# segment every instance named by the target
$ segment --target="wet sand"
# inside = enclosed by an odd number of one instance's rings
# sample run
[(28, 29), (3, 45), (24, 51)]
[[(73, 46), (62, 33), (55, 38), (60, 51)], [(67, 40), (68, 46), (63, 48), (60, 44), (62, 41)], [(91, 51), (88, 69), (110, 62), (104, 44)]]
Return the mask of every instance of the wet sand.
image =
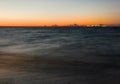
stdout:
[(11, 54), (1, 53), (0, 56), (0, 84), (120, 84), (120, 67), (117, 65), (112, 64), (108, 63), (90, 63), (74, 61), (70, 61), (50, 59), (43, 58), (31, 56), (18, 54)]

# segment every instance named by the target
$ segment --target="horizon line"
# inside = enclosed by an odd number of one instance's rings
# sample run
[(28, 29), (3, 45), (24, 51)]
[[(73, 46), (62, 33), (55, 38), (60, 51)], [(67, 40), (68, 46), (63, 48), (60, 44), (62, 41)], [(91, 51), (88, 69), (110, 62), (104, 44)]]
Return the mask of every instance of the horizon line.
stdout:
[(47, 26), (48, 25), (41, 26), (43, 25), (39, 26), (24, 26), (20, 25), (22, 26), (0, 26), (0, 28), (3, 27), (120, 27), (120, 25), (55, 25)]
[(55, 26), (61, 27), (59, 26), (120, 26), (120, 24), (100, 24), (102, 23), (98, 24), (85, 24), (87, 25), (83, 24), (79, 24), (73, 23), (74, 24), (62, 25), (55, 24), (49, 25), (0, 25), (0, 27), (33, 27), (31, 26), (36, 27), (46, 27), (44, 26), (48, 27)]

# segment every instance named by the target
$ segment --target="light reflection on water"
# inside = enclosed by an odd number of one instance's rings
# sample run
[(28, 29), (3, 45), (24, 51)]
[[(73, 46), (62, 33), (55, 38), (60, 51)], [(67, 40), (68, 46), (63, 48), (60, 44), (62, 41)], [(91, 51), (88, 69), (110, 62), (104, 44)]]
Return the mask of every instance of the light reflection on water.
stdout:
[(70, 61), (56, 60), (42, 59), (38, 57), (35, 58), (35, 57), (16, 54), (2, 54), (0, 57), (1, 64), (0, 65), (0, 82), (3, 84), (22, 84), (40, 84), (38, 83), (45, 84), (69, 84), (67, 83), (76, 84), (82, 83), (85, 84), (94, 84), (107, 83), (112, 84), (115, 82), (117, 83), (115, 84), (119, 84), (120, 80), (119, 81), (120, 74), (120, 70), (119, 66), (110, 64), (108, 63), (109, 64), (102, 63), (104, 64), (98, 63), (88, 63), (72, 61), (72, 62)]

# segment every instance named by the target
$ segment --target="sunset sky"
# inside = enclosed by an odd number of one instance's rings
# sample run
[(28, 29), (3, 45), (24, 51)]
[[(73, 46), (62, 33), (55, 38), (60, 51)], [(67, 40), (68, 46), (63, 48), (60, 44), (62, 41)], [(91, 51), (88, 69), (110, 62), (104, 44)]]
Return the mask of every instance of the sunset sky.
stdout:
[(120, 0), (0, 0), (0, 26), (34, 26), (49, 25), (53, 25), (55, 24), (60, 25), (79, 24), (83, 25), (100, 24), (116, 25), (120, 24)]

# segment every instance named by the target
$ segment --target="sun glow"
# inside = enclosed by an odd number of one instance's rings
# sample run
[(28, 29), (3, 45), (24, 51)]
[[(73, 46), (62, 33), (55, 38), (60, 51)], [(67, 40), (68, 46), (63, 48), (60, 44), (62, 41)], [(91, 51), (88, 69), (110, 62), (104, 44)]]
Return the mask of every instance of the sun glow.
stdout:
[(0, 26), (40, 26), (47, 25), (45, 26), (56, 25), (54, 24), (62, 26), (63, 25), (77, 24), (82, 25), (89, 25), (106, 24), (115, 25), (120, 24), (120, 11), (119, 9), (120, 5), (120, 0), (1, 0), (0, 3)]

